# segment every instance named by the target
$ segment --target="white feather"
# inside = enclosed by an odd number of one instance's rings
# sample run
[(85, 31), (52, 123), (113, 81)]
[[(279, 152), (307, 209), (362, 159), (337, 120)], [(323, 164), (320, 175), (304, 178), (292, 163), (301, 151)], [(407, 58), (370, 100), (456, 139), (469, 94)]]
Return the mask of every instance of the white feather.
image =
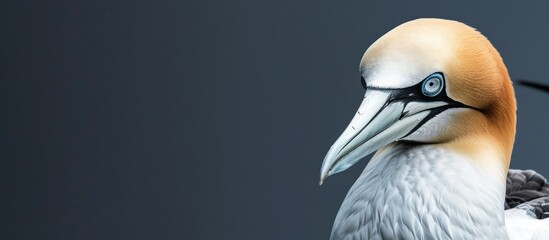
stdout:
[(505, 217), (506, 225), (509, 235), (512, 240), (519, 240), (523, 239), (530, 240), (549, 240), (549, 218), (544, 219), (540, 220), (528, 214), (525, 210), (518, 208), (514, 208), (505, 211)]
[(462, 156), (445, 148), (429, 145), (410, 147), (405, 144), (393, 143), (374, 156), (362, 174), (350, 190), (343, 203), (336, 218), (332, 232), (332, 239), (508, 239), (504, 223), (504, 213), (503, 209), (505, 185), (498, 176), (489, 176)]

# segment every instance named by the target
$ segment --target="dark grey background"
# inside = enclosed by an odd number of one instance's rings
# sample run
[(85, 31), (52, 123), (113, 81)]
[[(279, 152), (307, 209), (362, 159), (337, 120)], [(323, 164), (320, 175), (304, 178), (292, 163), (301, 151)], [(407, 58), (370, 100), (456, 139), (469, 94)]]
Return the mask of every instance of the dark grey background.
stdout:
[[(337, 210), (348, 189), (363, 169), (366, 161), (318, 186), (320, 164), (329, 147), (348, 123), (363, 96), (358, 73), (358, 63), (365, 49), (382, 34), (399, 24), (420, 17), (439, 17), (459, 20), (477, 28), (489, 38), (502, 55), (513, 78), (524, 78), (548, 84), (549, 29), (548, 5), (520, 5), (515, 1), (468, 2), (458, 1), (262, 1), (108, 1), (13, 1), (0, 3), (2, 31), (0, 37), (1, 59), (0, 226), (0, 239), (327, 239)], [(547, 129), (549, 94), (516, 85), (519, 121), (512, 168), (532, 168), (549, 176)]]

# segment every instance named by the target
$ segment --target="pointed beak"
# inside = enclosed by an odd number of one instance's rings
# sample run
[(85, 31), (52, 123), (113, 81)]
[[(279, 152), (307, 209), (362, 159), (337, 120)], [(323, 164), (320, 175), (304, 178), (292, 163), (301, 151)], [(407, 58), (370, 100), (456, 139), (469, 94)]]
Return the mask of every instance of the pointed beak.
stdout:
[(428, 103), (418, 102), (407, 102), (403, 100), (393, 100), (392, 95), (393, 91), (385, 89), (368, 89), (362, 102), (357, 112), (346, 129), (331, 147), (328, 152), (323, 161), (320, 173), (320, 185), (328, 177), (334, 174), (345, 170), (367, 155), (388, 144), (403, 138), (415, 129), (428, 117), (431, 109), (446, 105), (446, 102), (440, 101)]

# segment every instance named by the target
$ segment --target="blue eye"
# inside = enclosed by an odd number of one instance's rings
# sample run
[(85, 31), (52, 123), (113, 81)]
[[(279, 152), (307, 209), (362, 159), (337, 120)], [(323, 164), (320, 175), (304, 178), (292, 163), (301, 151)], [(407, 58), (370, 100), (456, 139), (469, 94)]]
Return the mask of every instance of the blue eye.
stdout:
[(442, 90), (444, 87), (444, 78), (442, 74), (438, 73), (434, 73), (426, 79), (424, 81), (422, 85), (422, 92), (425, 96), (430, 97), (434, 97), (438, 95)]

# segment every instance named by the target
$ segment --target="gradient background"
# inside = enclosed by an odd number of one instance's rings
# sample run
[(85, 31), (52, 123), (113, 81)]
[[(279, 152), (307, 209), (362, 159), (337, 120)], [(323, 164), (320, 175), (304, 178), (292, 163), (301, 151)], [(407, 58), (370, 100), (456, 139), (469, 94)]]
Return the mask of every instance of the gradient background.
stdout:
[[(328, 179), (322, 187), (318, 186), (320, 166), (325, 153), (351, 119), (363, 96), (358, 69), (359, 60), (367, 47), (385, 32), (406, 21), (421, 17), (439, 17), (459, 20), (477, 28), (488, 37), (500, 52), (513, 78), (524, 78), (548, 84), (549, 3), (520, 5), (515, 1), (470, 2), (444, 1), (269, 1), (261, 0), (221, 1), (99, 1), (14, 1), (0, 3), (1, 20), (0, 151), (0, 239), (327, 239), (336, 213), (346, 193), (368, 161), (363, 161), (347, 171)], [(516, 85), (518, 104), (518, 130), (512, 164), (513, 168), (532, 168), (549, 177), (548, 140), (549, 94)]]

